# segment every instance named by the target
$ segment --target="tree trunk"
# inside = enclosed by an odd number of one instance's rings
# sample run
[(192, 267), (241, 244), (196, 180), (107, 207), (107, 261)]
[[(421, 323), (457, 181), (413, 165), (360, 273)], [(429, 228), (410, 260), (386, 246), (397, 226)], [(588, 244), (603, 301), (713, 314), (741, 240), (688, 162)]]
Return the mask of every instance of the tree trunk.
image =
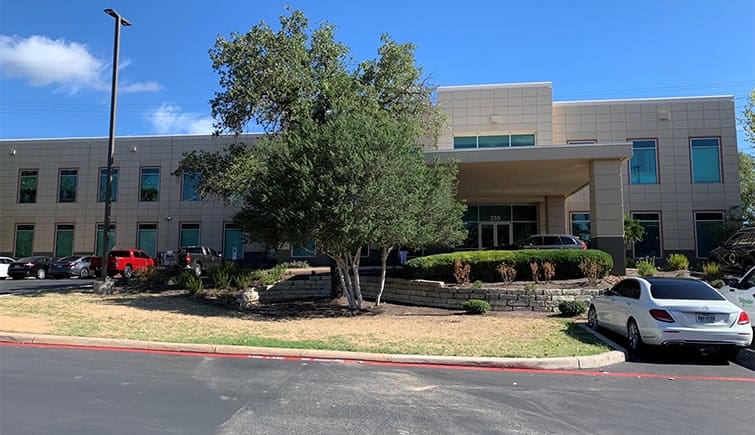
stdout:
[(360, 282), (359, 267), (361, 248), (356, 250), (356, 252), (353, 258), (352, 265), (352, 269), (354, 277), (353, 280), (353, 285), (354, 295), (356, 302), (357, 308), (361, 310), (363, 301)]
[(336, 264), (340, 281), (346, 295), (350, 309), (355, 309), (355, 303), (351, 286), (350, 277), (348, 271), (348, 266), (344, 260), (344, 259), (340, 257), (334, 257)]
[(386, 277), (387, 265), (387, 259), (393, 247), (383, 247), (381, 255), (381, 275), (379, 285), (379, 289), (375, 301), (375, 307), (379, 306), (381, 302), (381, 298), (384, 290)]

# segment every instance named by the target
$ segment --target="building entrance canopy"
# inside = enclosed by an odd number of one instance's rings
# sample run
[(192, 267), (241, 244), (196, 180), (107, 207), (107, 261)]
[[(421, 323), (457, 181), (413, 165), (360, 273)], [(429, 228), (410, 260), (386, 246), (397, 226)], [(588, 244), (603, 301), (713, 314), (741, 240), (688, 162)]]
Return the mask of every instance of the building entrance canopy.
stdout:
[(599, 160), (623, 162), (630, 158), (632, 153), (631, 145), (626, 143), (614, 144), (559, 145), (463, 150), (432, 150), (425, 153), (426, 161), (431, 162), (437, 158), (440, 162), (457, 161), (459, 169), (458, 180), (459, 184), (458, 197), (470, 203), (479, 203), (522, 202), (535, 201), (546, 196), (560, 196), (567, 197), (590, 183), (590, 162)]

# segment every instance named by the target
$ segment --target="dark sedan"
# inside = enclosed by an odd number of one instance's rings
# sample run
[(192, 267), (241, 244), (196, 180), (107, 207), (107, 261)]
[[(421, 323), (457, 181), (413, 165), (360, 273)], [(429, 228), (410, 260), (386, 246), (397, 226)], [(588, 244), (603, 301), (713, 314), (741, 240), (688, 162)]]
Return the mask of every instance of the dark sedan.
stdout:
[(93, 275), (91, 263), (91, 256), (70, 256), (57, 259), (50, 268), (48, 273), (52, 278), (71, 277), (88, 278)]
[(20, 279), (28, 277), (35, 277), (38, 279), (44, 279), (47, 277), (50, 267), (52, 264), (52, 258), (47, 256), (34, 256), (30, 257), (22, 258), (10, 264), (8, 271), (9, 276), (14, 279)]

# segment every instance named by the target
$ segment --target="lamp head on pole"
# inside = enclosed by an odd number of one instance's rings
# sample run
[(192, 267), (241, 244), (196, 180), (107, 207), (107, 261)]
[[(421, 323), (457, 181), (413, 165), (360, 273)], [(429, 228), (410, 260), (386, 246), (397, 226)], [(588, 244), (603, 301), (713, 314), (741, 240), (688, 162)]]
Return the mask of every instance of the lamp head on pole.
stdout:
[(127, 20), (119, 15), (115, 10), (109, 8), (104, 10), (104, 12), (116, 19), (119, 20), (120, 24), (124, 26), (131, 26), (131, 23)]

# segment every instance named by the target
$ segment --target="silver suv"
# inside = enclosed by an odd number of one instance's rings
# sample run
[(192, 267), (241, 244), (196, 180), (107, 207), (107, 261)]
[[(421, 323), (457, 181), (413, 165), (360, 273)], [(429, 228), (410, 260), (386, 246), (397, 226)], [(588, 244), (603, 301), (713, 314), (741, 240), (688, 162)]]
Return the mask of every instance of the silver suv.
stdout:
[(514, 244), (517, 249), (582, 249), (580, 250), (588, 249), (586, 243), (577, 237), (572, 235), (564, 234), (535, 234)]

